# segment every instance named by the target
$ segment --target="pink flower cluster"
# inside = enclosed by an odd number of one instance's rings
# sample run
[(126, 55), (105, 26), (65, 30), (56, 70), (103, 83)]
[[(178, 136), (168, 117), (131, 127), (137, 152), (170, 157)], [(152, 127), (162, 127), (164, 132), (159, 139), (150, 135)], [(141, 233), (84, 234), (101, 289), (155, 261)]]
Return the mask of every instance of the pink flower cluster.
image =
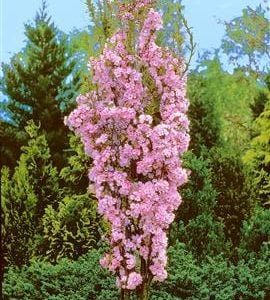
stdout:
[(135, 16), (139, 11), (152, 6), (156, 3), (156, 0), (142, 0), (138, 1), (128, 1), (127, 3), (123, 3), (119, 8), (119, 17), (122, 21), (131, 20), (135, 20)]
[[(150, 8), (140, 32), (136, 46), (136, 55), (128, 52), (126, 44), (127, 29), (117, 32), (108, 42), (101, 56), (97, 59), (91, 59), (90, 63), (98, 89), (86, 95), (80, 95), (77, 100), (78, 106), (66, 119), (66, 123), (83, 141), (86, 153), (93, 158), (93, 167), (90, 172), (89, 176), (95, 187), (95, 192), (99, 202), (98, 207), (99, 211), (111, 225), (108, 239), (112, 250), (101, 259), (101, 265), (118, 275), (118, 285), (124, 289), (134, 290), (144, 281), (151, 279), (162, 281), (167, 277), (166, 267), (167, 231), (174, 218), (174, 212), (182, 201), (177, 189), (187, 181), (187, 171), (182, 167), (180, 157), (187, 150), (189, 142), (187, 111), (188, 103), (186, 96), (186, 78), (181, 74), (185, 64), (181, 58), (176, 58), (167, 50), (156, 45), (156, 31), (162, 27), (161, 15)], [(159, 101), (158, 121), (153, 120), (154, 116), (146, 113), (148, 107), (154, 100)], [(146, 68), (155, 86), (155, 93), (149, 90), (149, 86), (143, 80)]]

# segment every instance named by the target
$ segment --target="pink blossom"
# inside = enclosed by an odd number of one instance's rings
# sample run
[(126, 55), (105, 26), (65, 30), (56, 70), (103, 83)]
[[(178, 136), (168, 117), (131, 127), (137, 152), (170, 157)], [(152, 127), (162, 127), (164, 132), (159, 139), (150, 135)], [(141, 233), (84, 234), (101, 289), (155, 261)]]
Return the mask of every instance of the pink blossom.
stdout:
[(128, 253), (126, 254), (127, 262), (127, 268), (129, 269), (133, 269), (136, 265), (136, 258), (135, 256)]
[(103, 268), (104, 266), (104, 268), (109, 266), (110, 261), (109, 260), (109, 255), (108, 254), (106, 255), (102, 258), (100, 259), (100, 263)]
[(134, 272), (133, 272), (129, 274), (127, 284), (127, 288), (131, 290), (133, 290), (142, 283), (142, 278), (141, 274)]
[[(146, 271), (152, 274), (155, 280), (163, 281), (167, 276), (166, 268), (167, 260), (166, 251), (168, 243), (166, 233), (182, 200), (178, 190), (187, 181), (188, 173), (182, 166), (181, 156), (189, 147), (189, 121), (186, 115), (189, 103), (186, 97), (186, 76), (181, 73), (185, 66), (183, 58), (174, 56), (170, 51), (159, 46), (156, 42), (156, 32), (162, 28), (162, 19), (160, 14), (153, 9), (154, 0), (144, 0), (140, 1), (132, 1), (120, 7), (120, 17), (123, 23), (122, 29), (116, 32), (107, 42), (100, 57), (90, 59), (89, 66), (93, 75), (93, 80), (97, 85), (97, 91), (92, 91), (77, 98), (77, 107), (65, 120), (65, 124), (80, 137), (84, 145), (86, 154), (92, 157), (94, 163), (88, 175), (98, 200), (98, 210), (111, 225), (107, 236), (111, 249), (100, 261), (101, 265), (116, 274), (118, 285), (124, 289), (136, 289), (146, 278), (146, 274), (140, 274), (134, 271), (140, 269), (140, 260), (144, 260), (150, 268)], [(135, 54), (128, 51), (126, 44), (129, 20), (135, 19), (137, 12), (144, 8), (147, 16), (141, 27), (135, 22), (138, 35), (135, 45)], [(155, 99), (144, 81), (144, 68), (152, 77), (155, 87)], [(158, 116), (149, 114), (148, 105), (158, 98)]]

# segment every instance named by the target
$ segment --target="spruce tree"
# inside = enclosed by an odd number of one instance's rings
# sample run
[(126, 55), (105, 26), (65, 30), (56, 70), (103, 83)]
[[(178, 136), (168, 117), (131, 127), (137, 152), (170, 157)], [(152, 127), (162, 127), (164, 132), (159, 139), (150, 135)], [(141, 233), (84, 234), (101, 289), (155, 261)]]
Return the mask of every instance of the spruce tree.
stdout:
[[(6, 164), (13, 167), (19, 156), (19, 147), (12, 149), (15, 141), (20, 147), (23, 143), (16, 135), (23, 130), (28, 120), (33, 119), (35, 123), (40, 122), (41, 129), (45, 130), (47, 139), (53, 156), (54, 163), (60, 168), (63, 164), (63, 159), (62, 150), (68, 145), (67, 130), (63, 123), (63, 117), (68, 111), (71, 105), (70, 100), (74, 98), (74, 94), (79, 86), (79, 82), (78, 78), (74, 73), (75, 62), (72, 58), (66, 39), (55, 26), (47, 14), (46, 1), (42, 1), (42, 7), (34, 19), (34, 24), (29, 24), (25, 25), (25, 34), (27, 38), (27, 42), (26, 46), (21, 53), (15, 55), (8, 64), (2, 64), (3, 76), (1, 79), (1, 92), (7, 96), (7, 102), (4, 106), (4, 110), (9, 114), (10, 121), (8, 126), (13, 133), (14, 138), (10, 139), (10, 134), (5, 130), (1, 130), (1, 139), (5, 139), (7, 143), (1, 147), (1, 164)], [(0, 127), (7, 126), (5, 117)], [(9, 156), (4, 152), (8, 152)]]

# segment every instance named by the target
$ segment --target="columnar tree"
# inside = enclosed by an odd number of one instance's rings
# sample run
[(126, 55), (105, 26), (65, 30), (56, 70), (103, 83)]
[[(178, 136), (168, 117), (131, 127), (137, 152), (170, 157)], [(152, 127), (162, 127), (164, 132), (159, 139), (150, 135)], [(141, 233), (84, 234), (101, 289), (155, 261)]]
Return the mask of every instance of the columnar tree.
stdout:
[(128, 299), (131, 290), (136, 291), (139, 299), (147, 299), (149, 287), (152, 280), (163, 281), (167, 277), (166, 266), (167, 231), (174, 218), (174, 212), (182, 202), (177, 188), (187, 182), (187, 172), (182, 166), (180, 157), (187, 149), (189, 143), (187, 109), (185, 64), (182, 57), (178, 57), (156, 43), (156, 32), (162, 28), (162, 19), (160, 14), (153, 9), (155, 1), (134, 1), (120, 5), (118, 15), (123, 26), (108, 40), (100, 57), (90, 60), (90, 68), (96, 88), (77, 98), (78, 108), (73, 111), (66, 120), (66, 124), (80, 137), (84, 144), (86, 153), (93, 158), (93, 167), (90, 172), (89, 176), (98, 200), (98, 208), (110, 224), (110, 228), (107, 238), (112, 250), (101, 259), (101, 264), (117, 275), (117, 283), (121, 290), (121, 299)]

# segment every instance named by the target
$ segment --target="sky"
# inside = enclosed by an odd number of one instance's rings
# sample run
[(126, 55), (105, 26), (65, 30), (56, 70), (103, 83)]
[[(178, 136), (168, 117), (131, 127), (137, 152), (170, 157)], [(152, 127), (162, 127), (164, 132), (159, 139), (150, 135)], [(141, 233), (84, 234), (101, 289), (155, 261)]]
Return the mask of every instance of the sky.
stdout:
[[(185, 15), (189, 23), (193, 28), (194, 39), (197, 44), (199, 52), (206, 49), (211, 50), (219, 47), (222, 38), (224, 34), (224, 25), (218, 24), (218, 20), (228, 21), (235, 17), (241, 15), (242, 9), (248, 5), (254, 8), (260, 3), (260, 0), (182, 0), (185, 7)], [(32, 20), (41, 4), (41, 0), (0, 0), (0, 46), (1, 54), (0, 56), (1, 62), (8, 62), (12, 55), (20, 50), (25, 45), (24, 28), (24, 24)], [(86, 7), (83, 0), (48, 0), (48, 11), (57, 27), (62, 30), (68, 33), (74, 28), (81, 29), (86, 28), (89, 23), (89, 19)]]

